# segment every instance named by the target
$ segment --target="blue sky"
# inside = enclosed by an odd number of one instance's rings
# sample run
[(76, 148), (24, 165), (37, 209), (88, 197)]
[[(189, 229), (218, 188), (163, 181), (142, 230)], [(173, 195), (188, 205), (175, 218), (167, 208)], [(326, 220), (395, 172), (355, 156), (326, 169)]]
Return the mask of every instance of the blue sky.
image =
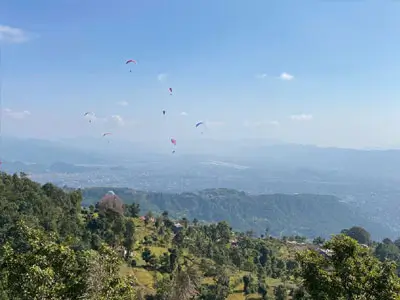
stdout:
[[(400, 145), (400, 58), (400, 4), (393, 1), (335, 1), (195, 0), (143, 1), (43, 0), (6, 0), (1, 2), (0, 17), (3, 63), (2, 69), (3, 89), (3, 132), (10, 135), (44, 137), (100, 136), (102, 132), (111, 131), (118, 138), (141, 140), (167, 140), (173, 135), (178, 141), (199, 139), (204, 136), (221, 139), (260, 138), (278, 138), (285, 141), (347, 147), (394, 147)], [(207, 121), (208, 128), (202, 137), (193, 127), (198, 120)], [(99, 117), (90, 124), (81, 115), (91, 110)], [(138, 65), (125, 66), (126, 59), (137, 59)], [(289, 80), (279, 78), (284, 72), (294, 77)], [(173, 87), (174, 96), (169, 96), (168, 87)], [(167, 117), (162, 116), (162, 109), (167, 109)], [(160, 82), (158, 74), (166, 74)], [(128, 102), (124, 107), (117, 103)]]

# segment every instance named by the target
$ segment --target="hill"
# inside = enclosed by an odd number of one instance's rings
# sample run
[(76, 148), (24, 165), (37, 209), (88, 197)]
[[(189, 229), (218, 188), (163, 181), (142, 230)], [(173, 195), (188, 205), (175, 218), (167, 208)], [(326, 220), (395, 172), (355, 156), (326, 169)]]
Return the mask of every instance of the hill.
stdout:
[[(203, 221), (212, 222), (226, 220), (237, 230), (243, 231), (252, 230), (259, 234), (264, 233), (267, 227), (270, 233), (275, 236), (296, 234), (311, 237), (322, 236), (327, 237), (355, 224), (365, 227), (375, 237), (381, 238), (387, 236), (393, 236), (392, 232), (387, 228), (372, 221), (360, 214), (338, 198), (333, 196), (305, 194), (291, 195), (282, 194), (260, 195), (252, 195), (230, 189), (209, 189), (198, 192), (177, 194), (169, 193), (146, 192), (125, 188), (117, 188), (113, 191), (126, 203), (139, 203), (142, 211), (169, 211), (172, 216), (192, 219), (196, 218)], [(111, 188), (89, 188), (82, 191), (85, 204), (94, 204)]]
[[(120, 195), (110, 191), (92, 206), (83, 207), (81, 191), (59, 188), (49, 183), (42, 185), (32, 181), (24, 174), (20, 176), (0, 173), (0, 206), (2, 213), (0, 219), (0, 299), (9, 300), (50, 299), (189, 300), (215, 300), (219, 299), (238, 300), (285, 299), (289, 300), (310, 299), (343, 299), (349, 295), (361, 299), (395, 299), (400, 293), (400, 282), (398, 278), (400, 259), (399, 240), (393, 241), (386, 239), (380, 243), (371, 241), (370, 235), (364, 228), (354, 227), (344, 230), (344, 235), (336, 235), (326, 242), (320, 238), (314, 240), (312, 244), (307, 244), (305, 237), (293, 236), (280, 239), (265, 235), (256, 238), (249, 232), (234, 232), (226, 221), (208, 224), (201, 224), (195, 220), (191, 222), (184, 218), (172, 218), (167, 211), (140, 217), (140, 208), (136, 203), (124, 204), (118, 196), (126, 197), (129, 193), (144, 201), (154, 197), (153, 206), (164, 204), (168, 206), (179, 205), (182, 210), (204, 212), (206, 218), (214, 215), (210, 208), (214, 208), (215, 215), (232, 212), (232, 218), (241, 210), (246, 214), (256, 214), (257, 209), (269, 208), (271, 213), (284, 220), (297, 219), (295, 210), (310, 208), (306, 199), (316, 198), (315, 202), (324, 202), (328, 209), (335, 210), (338, 200), (328, 196), (304, 195), (273, 195), (253, 196), (233, 190), (207, 190), (196, 193), (180, 195), (182, 203), (176, 200), (177, 195), (139, 192), (126, 189), (117, 191)], [(340, 284), (344, 280), (350, 281), (349, 288)], [(93, 189), (92, 196), (105, 190)], [(335, 272), (324, 272), (326, 268), (332, 268)], [(209, 201), (199, 200), (209, 197)]]

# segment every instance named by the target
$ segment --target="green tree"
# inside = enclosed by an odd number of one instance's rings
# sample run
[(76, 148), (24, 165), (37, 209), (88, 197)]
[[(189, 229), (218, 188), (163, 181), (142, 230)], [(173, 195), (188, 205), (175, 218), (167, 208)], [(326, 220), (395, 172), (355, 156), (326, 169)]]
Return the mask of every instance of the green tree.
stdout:
[(215, 292), (216, 298), (214, 299), (219, 300), (223, 300), (227, 298), (230, 292), (230, 278), (226, 270), (222, 268), (217, 269), (218, 273), (215, 279), (216, 285), (216, 290)]
[(344, 235), (337, 235), (325, 244), (326, 248), (333, 251), (331, 255), (322, 255), (314, 251), (310, 250), (297, 254), (297, 258), (301, 265), (301, 273), (306, 291), (310, 294), (311, 299), (319, 300), (338, 299), (336, 300), (353, 299), (386, 300), (393, 299), (397, 299), (400, 289), (400, 283), (395, 271), (396, 267), (393, 262), (381, 262), (371, 255), (368, 250), (362, 247), (353, 239)]
[(346, 235), (354, 239), (360, 243), (361, 244), (366, 244), (366, 245), (370, 244), (371, 240), (371, 238), (370, 233), (363, 228), (358, 226), (354, 226), (349, 229), (343, 229), (341, 233)]
[(313, 243), (315, 245), (320, 245), (324, 244), (325, 240), (325, 239), (319, 236), (319, 237), (314, 238)]
[(13, 240), (4, 244), (0, 250), (0, 270), (1, 286), (3, 293), (3, 299), (17, 300), (62, 299), (98, 299), (102, 300), (109, 299), (116, 299), (123, 300), (134, 299), (134, 291), (129, 281), (120, 278), (118, 274), (119, 268), (119, 259), (111, 249), (103, 245), (99, 252), (91, 250), (76, 251), (67, 245), (57, 243), (59, 237), (55, 234), (46, 234), (41, 230), (29, 228), (24, 222), (18, 222), (16, 226), (12, 228)]
[(151, 251), (150, 249), (146, 247), (142, 253), (142, 258), (148, 265), (153, 266), (154, 266), (156, 257), (155, 256)]
[(124, 205), (125, 216), (135, 218), (139, 217), (140, 211), (140, 207), (138, 203), (131, 203), (133, 204), (128, 204)]
[(168, 300), (187, 300), (191, 299), (200, 292), (202, 278), (198, 270), (195, 266), (191, 265), (192, 266), (179, 266), (176, 270), (173, 275), (173, 279), (171, 283), (171, 292)]
[(135, 224), (133, 220), (131, 218), (127, 220), (125, 228), (124, 239), (124, 246), (126, 251), (126, 255), (125, 258), (128, 259), (132, 253), (135, 240), (134, 238), (135, 228)]
[(385, 243), (379, 243), (377, 247), (375, 249), (375, 255), (380, 261), (384, 261), (387, 259), (398, 262), (400, 259), (400, 251), (395, 244)]
[(275, 286), (274, 291), (275, 299), (278, 300), (284, 300), (288, 299), (288, 296), (286, 288), (282, 285), (280, 285), (276, 287)]
[(304, 288), (305, 287), (299, 287), (294, 290), (292, 298), (294, 300), (305, 300), (309, 299), (309, 297)]

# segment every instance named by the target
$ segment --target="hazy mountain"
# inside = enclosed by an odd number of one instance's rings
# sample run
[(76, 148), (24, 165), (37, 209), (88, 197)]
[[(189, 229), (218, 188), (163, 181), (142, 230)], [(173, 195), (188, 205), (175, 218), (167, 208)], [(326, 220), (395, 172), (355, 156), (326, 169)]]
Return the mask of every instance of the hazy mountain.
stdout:
[(262, 140), (218, 141), (205, 139), (191, 143), (183, 141), (173, 156), (168, 149), (153, 147), (151, 142), (144, 144), (113, 139), (109, 144), (100, 138), (81, 138), (58, 141), (48, 141), (29, 139), (4, 138), (1, 150), (4, 163), (2, 169), (8, 172), (24, 171), (32, 174), (32, 178), (40, 182), (50, 181), (62, 185), (68, 185), (76, 187), (109, 186), (129, 187), (142, 190), (172, 192), (193, 191), (219, 187), (239, 189), (253, 194), (272, 193), (304, 193), (333, 195), (350, 204), (362, 213), (400, 233), (400, 208), (398, 204), (400, 197), (400, 170), (397, 166), (400, 161), (400, 150), (356, 150), (288, 144), (273, 140)]
[(0, 149), (2, 158), (7, 161), (19, 161), (31, 163), (47, 164), (47, 165), (55, 162), (78, 163), (97, 163), (104, 162), (105, 158), (101, 156), (98, 152), (75, 149), (65, 144), (57, 142), (37, 139), (21, 139), (9, 137), (3, 137), (2, 144)]
[[(149, 210), (161, 212), (166, 210), (175, 216), (184, 216), (190, 219), (196, 218), (210, 222), (226, 220), (235, 228), (242, 231), (252, 229), (259, 233), (263, 233), (267, 227), (273, 235), (285, 235), (298, 234), (313, 237), (320, 235), (327, 237), (331, 234), (340, 232), (342, 229), (357, 225), (363, 226), (376, 238), (380, 239), (386, 236), (394, 237), (395, 233), (388, 228), (370, 220), (333, 196), (304, 194), (294, 195), (277, 194), (267, 195), (250, 195), (246, 193), (229, 189), (210, 189), (192, 193), (182, 193), (178, 194), (168, 193), (153, 193), (121, 188), (112, 189), (125, 203), (140, 203), (143, 215)], [(84, 204), (95, 204), (110, 188), (91, 188), (83, 190)]]

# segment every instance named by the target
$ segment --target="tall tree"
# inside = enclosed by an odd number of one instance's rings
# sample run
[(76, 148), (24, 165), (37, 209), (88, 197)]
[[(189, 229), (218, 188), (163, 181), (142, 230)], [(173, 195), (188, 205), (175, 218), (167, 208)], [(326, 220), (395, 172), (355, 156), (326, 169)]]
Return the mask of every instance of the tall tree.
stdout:
[(126, 257), (124, 258), (128, 259), (130, 256), (132, 252), (135, 240), (134, 238), (135, 228), (135, 224), (133, 220), (134, 219), (129, 218), (126, 222), (124, 237), (124, 245), (126, 252)]
[(395, 271), (396, 267), (393, 262), (381, 262), (370, 254), (368, 250), (362, 247), (353, 239), (344, 235), (337, 235), (325, 244), (325, 247), (333, 251), (331, 255), (322, 255), (315, 251), (310, 250), (297, 254), (297, 258), (301, 265), (301, 274), (306, 291), (310, 294), (311, 298), (316, 300), (323, 299), (358, 299), (381, 300), (397, 299), (400, 292), (400, 283)]
[(349, 229), (343, 229), (341, 233), (346, 235), (354, 239), (360, 243), (361, 244), (366, 244), (366, 245), (370, 244), (371, 240), (371, 238), (370, 233), (363, 228), (358, 226), (354, 226)]

